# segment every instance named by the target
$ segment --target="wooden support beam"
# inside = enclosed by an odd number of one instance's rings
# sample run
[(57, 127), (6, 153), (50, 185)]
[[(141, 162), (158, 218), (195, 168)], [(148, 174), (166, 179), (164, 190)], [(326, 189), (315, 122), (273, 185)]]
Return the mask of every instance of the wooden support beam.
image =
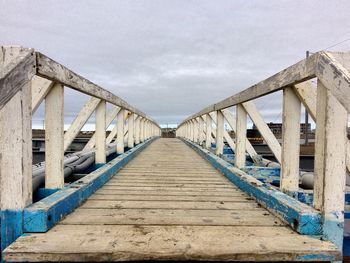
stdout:
[(117, 115), (117, 152), (119, 154), (124, 153), (124, 114), (125, 110), (121, 108)]
[(41, 103), (45, 98), (47, 94), (51, 88), (54, 84), (55, 83), (47, 79), (37, 76), (33, 76), (32, 81), (31, 79), (32, 105), (32, 114), (34, 114)]
[(266, 123), (263, 119), (256, 107), (253, 101), (249, 101), (242, 104), (247, 113), (257, 128), (269, 147), (278, 162), (281, 163), (281, 147), (278, 141)]
[(197, 143), (198, 143), (199, 137), (199, 127), (197, 118), (196, 118), (192, 120), (193, 124), (193, 132), (194, 142)]
[[(112, 109), (107, 113), (106, 120), (106, 130), (112, 122), (116, 117), (120, 109), (118, 106), (112, 105)], [(85, 146), (83, 150), (83, 151), (87, 151), (93, 149), (95, 146), (95, 141), (96, 141), (95, 137), (96, 135), (94, 133), (93, 135)], [(113, 136), (112, 140), (114, 138)]]
[[(308, 111), (313, 120), (316, 122), (316, 104), (317, 98), (316, 100), (317, 94), (316, 89), (312, 86), (310, 82), (304, 82), (306, 83), (301, 83), (295, 86), (295, 89), (296, 93), (303, 104)], [(350, 174), (350, 140), (348, 140), (347, 143), (347, 153), (346, 164), (347, 170)]]
[(144, 142), (145, 138), (144, 137), (144, 126), (145, 118), (142, 118), (140, 121), (140, 142)]
[(1, 250), (3, 250), (19, 236), (22, 234), (22, 219), (23, 209), (28, 205), (32, 203), (32, 145), (31, 114), (31, 104), (30, 83), (27, 79), (27, 84), (23, 85), (21, 89), (0, 109), (0, 175), (0, 190), (1, 228)]
[(98, 99), (100, 101), (97, 106), (96, 111), (96, 133), (95, 139), (96, 137), (96, 141), (95, 146), (96, 144), (95, 163), (98, 164), (102, 164), (106, 163), (106, 102)]
[(324, 85), (319, 79), (317, 91), (317, 111), (316, 132), (315, 159), (314, 198), (314, 207), (322, 211), (323, 217), (323, 234), (325, 239), (333, 242), (341, 249), (343, 237), (345, 182), (346, 174), (345, 166), (346, 154), (347, 132), (347, 111)]
[[(82, 128), (88, 120), (99, 104), (101, 100), (97, 98), (91, 97), (85, 104), (78, 114), (77, 116), (64, 135), (64, 151), (66, 151), (70, 145), (79, 133)], [(105, 126), (105, 124), (102, 125)]]
[(0, 47), (0, 101), (0, 109), (19, 91), (24, 87), (30, 89), (30, 86), (27, 85), (28, 80), (29, 80), (33, 77), (35, 73), (36, 63), (35, 59), (34, 50), (20, 47)]
[(129, 148), (133, 148), (134, 146), (134, 119), (135, 117), (134, 113), (131, 113), (128, 119), (128, 146)]
[(247, 136), (246, 138), (247, 126), (247, 114), (244, 108), (240, 103), (236, 107), (236, 143), (235, 160), (235, 164), (237, 168), (242, 168), (245, 166), (246, 158), (246, 144)]
[(224, 117), (221, 111), (217, 111), (216, 114), (217, 119), (216, 136), (216, 155), (220, 155), (219, 156), (223, 154), (224, 140), (223, 142), (224, 124)]
[(64, 184), (64, 172), (63, 168), (64, 150), (64, 86), (56, 83), (51, 89), (47, 95), (45, 99), (45, 188), (54, 189), (63, 188)]
[(299, 187), (299, 164), (300, 142), (300, 121), (301, 105), (300, 101), (292, 88), (286, 88), (283, 92), (283, 101), (282, 132), (282, 151), (281, 174), (281, 181), (280, 186), (281, 190), (287, 193), (294, 193), (298, 191)]
[(140, 116), (136, 116), (135, 123), (135, 128), (134, 132), (135, 136), (135, 143), (136, 145), (140, 143), (140, 121), (141, 117)]
[[(223, 113), (226, 120), (231, 127), (234, 133), (236, 133), (236, 119), (235, 119), (230, 111), (226, 109), (227, 110), (222, 110)], [(253, 162), (259, 163), (258, 160), (259, 160), (257, 152), (255, 150), (247, 138), (246, 140), (246, 150), (251, 158), (255, 161)]]
[(211, 119), (210, 114), (206, 114), (206, 139), (205, 139), (206, 141), (206, 145), (205, 145), (207, 149), (210, 149), (211, 148), (212, 136), (211, 137), (212, 129), (212, 117)]
[[(350, 60), (350, 57), (348, 53), (343, 53), (343, 58), (342, 58), (340, 54), (329, 52), (320, 52), (318, 63), (316, 70), (316, 75), (318, 78), (332, 93), (348, 112), (350, 112), (350, 69), (348, 61)], [(339, 63), (342, 59), (344, 63)]]
[(197, 142), (201, 145), (202, 145), (205, 139), (204, 136), (204, 123), (203, 116), (201, 116), (198, 118), (199, 124), (199, 142)]
[[(118, 130), (118, 126), (116, 125), (115, 124), (113, 128), (107, 137), (106, 141), (106, 145), (110, 144), (115, 137), (116, 137)], [(126, 120), (124, 116), (124, 122)], [(126, 114), (123, 115), (126, 116), (128, 115)]]
[(21, 48), (7, 48), (1, 47), (0, 50), (0, 153), (0, 201), (1, 219), (0, 230), (1, 252), (23, 233), (23, 211), (26, 206), (32, 204), (32, 129), (31, 88), (30, 81), (34, 74), (35, 59), (30, 50), (26, 50), (22, 52)]

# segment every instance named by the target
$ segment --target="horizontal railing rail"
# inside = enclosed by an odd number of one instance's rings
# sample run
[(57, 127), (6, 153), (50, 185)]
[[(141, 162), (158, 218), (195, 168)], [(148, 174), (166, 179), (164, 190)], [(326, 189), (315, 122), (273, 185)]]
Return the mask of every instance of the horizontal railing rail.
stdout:
[[(177, 136), (198, 144), (208, 149), (212, 149), (212, 143), (215, 143), (215, 153), (219, 156), (223, 155), (225, 141), (234, 152), (234, 165), (242, 170), (246, 169), (246, 154), (251, 157), (256, 167), (263, 166), (269, 161), (261, 158), (257, 153), (247, 138), (247, 118), (249, 117), (258, 130), (278, 162), (275, 166), (280, 166), (280, 191), (295, 197), (299, 191), (300, 170), (299, 165), (300, 139), (300, 116), (302, 103), (316, 123), (315, 160), (313, 186), (313, 207), (322, 213), (323, 237), (334, 242), (341, 248), (343, 237), (344, 209), (344, 201), (346, 170), (350, 171), (350, 144), (347, 137), (348, 115), (350, 108), (350, 53), (325, 52), (321, 51), (295, 64), (239, 93), (207, 107), (182, 121), (176, 131)], [(253, 100), (275, 92), (283, 90), (282, 129), (282, 143), (280, 144), (262, 117)], [(231, 128), (235, 138), (232, 138), (224, 127), (226, 122)], [(316, 79), (317, 87), (312, 86), (311, 79)], [(234, 115), (230, 109), (232, 106), (236, 110)]]

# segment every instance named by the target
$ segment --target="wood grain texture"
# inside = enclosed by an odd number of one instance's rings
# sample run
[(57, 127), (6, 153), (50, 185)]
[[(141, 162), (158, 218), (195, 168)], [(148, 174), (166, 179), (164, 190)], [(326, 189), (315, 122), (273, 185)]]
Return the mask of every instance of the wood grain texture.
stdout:
[[(297, 234), (244, 193), (240, 191), (224, 177), (181, 141), (176, 139), (159, 139), (154, 142), (119, 172), (104, 186), (88, 199), (86, 203), (69, 215), (49, 232), (40, 234), (33, 234), (21, 237), (4, 252), (4, 256), (7, 261), (118, 261), (154, 259), (159, 260), (167, 259), (178, 260), (209, 260), (274, 261), (293, 260), (302, 261), (311, 254), (322, 260), (339, 259), (339, 251), (330, 243)], [(142, 187), (151, 189), (138, 189), (148, 177), (150, 181)], [(204, 167), (208, 170), (205, 174), (195, 171)], [(182, 175), (175, 176), (178, 169)], [(174, 189), (176, 183), (182, 183)], [(186, 173), (186, 167), (191, 172)], [(221, 186), (227, 186), (224, 191)], [(203, 185), (210, 189), (204, 189)]]
[(301, 104), (299, 99), (295, 93), (293, 89), (283, 89), (283, 105), (282, 128), (282, 151), (281, 174), (281, 187), (282, 191), (291, 192), (295, 192), (299, 190), (299, 163), (300, 141), (300, 122)]
[(20, 90), (23, 88), (31, 89), (26, 83), (35, 75), (36, 64), (34, 50), (20, 47), (5, 47), (1, 46), (0, 49), (0, 109)]
[(64, 184), (64, 167), (63, 163), (64, 155), (64, 87), (60, 84), (56, 83), (50, 90), (46, 97), (45, 102), (45, 187), (52, 189), (63, 188)]

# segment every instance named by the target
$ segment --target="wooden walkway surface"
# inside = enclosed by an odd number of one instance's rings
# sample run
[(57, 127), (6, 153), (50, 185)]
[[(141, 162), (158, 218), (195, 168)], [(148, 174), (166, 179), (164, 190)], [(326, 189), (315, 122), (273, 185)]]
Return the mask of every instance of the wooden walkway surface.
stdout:
[(200, 260), (278, 261), (312, 259), (312, 255), (324, 254), (326, 261), (328, 255), (337, 254), (335, 247), (329, 243), (295, 233), (281, 221), (262, 208), (251, 198), (242, 192), (186, 145), (178, 139), (157, 139), (93, 195), (86, 202), (47, 233), (33, 234), (21, 237), (5, 251), (5, 260), (13, 261), (92, 261), (164, 259), (183, 260), (189, 259)]

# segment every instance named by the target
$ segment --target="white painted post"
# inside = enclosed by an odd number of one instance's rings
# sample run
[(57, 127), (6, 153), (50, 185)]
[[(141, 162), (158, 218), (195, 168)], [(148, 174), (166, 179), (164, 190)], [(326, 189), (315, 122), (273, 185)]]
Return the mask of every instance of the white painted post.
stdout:
[(101, 100), (97, 106), (96, 111), (96, 137), (95, 135), (96, 140), (95, 147), (96, 145), (95, 162), (97, 164), (102, 164), (106, 163), (106, 102), (102, 100)]
[(130, 117), (129, 115), (128, 124), (128, 146), (129, 148), (133, 148), (134, 146), (134, 122), (135, 114), (133, 113), (131, 113)]
[(23, 224), (22, 219), (23, 209), (28, 205), (32, 203), (32, 128), (31, 126), (32, 118), (30, 82), (29, 81), (4, 105), (0, 111), (0, 181), (0, 199), (1, 217), (6, 223), (1, 224), (1, 251), (23, 233), (22, 230)]
[(144, 137), (144, 126), (145, 118), (142, 118), (140, 122), (140, 141), (143, 142), (144, 142), (145, 138)]
[(299, 162), (300, 140), (300, 123), (301, 103), (299, 99), (292, 88), (285, 88), (283, 91), (283, 96), (282, 139), (282, 148), (281, 177), (281, 181), (280, 186), (281, 190), (287, 193), (293, 194), (299, 190)]
[(224, 140), (223, 142), (224, 130), (224, 117), (221, 111), (219, 110), (220, 111), (216, 111), (217, 116), (216, 139), (216, 155), (220, 156), (221, 155), (223, 154)]
[(347, 112), (339, 102), (323, 84), (318, 79), (317, 96), (317, 103), (316, 116), (317, 114), (316, 127), (315, 159), (314, 198), (314, 207), (322, 211), (323, 219), (323, 231), (324, 239), (329, 240), (336, 244), (342, 250), (343, 234), (344, 212), (344, 203), (346, 168), (345, 164), (346, 160), (347, 130)]
[(137, 116), (135, 120), (135, 143), (136, 145), (140, 143), (140, 121), (141, 117), (139, 116)]
[(236, 141), (235, 160), (235, 164), (237, 168), (242, 168), (245, 166), (246, 156), (246, 138), (247, 126), (246, 128), (247, 122), (247, 114), (244, 108), (240, 103), (236, 107)]
[(51, 189), (64, 188), (64, 167), (63, 163), (64, 155), (64, 89), (63, 85), (56, 83), (51, 89), (47, 95), (45, 99), (45, 187)]
[(198, 143), (199, 137), (199, 127), (197, 118), (195, 118), (191, 121), (193, 121), (194, 135), (194, 142), (197, 143)]
[(204, 131), (203, 133), (204, 127), (204, 121), (201, 115), (198, 119), (199, 123), (199, 142), (198, 140), (199, 145), (202, 145), (204, 140)]
[(124, 118), (125, 110), (121, 108), (117, 115), (117, 152), (119, 154), (124, 153)]
[(212, 138), (212, 134), (211, 136), (212, 130), (212, 120), (209, 114), (206, 114), (206, 148), (209, 149), (211, 148)]

